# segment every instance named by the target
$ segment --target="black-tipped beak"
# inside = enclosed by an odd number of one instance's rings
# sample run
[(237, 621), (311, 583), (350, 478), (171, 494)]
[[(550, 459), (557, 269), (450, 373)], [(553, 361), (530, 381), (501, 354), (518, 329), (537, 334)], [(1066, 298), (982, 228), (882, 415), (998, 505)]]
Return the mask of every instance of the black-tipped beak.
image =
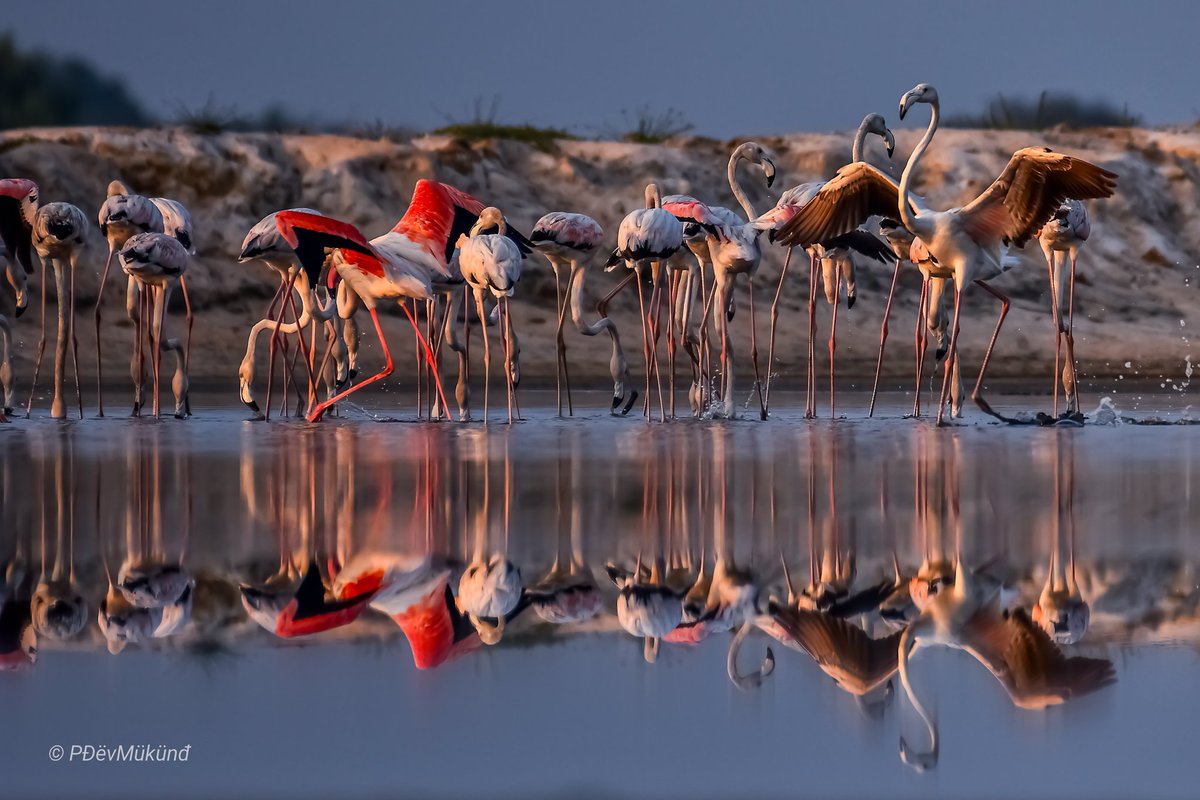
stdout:
[(856, 301), (856, 294), (852, 294), (847, 296), (847, 310), (852, 309)]
[(28, 306), (23, 306), (21, 307), (17, 307), (15, 311), (15, 317), (20, 318), (25, 312)]
[(888, 129), (885, 133), (886, 150), (890, 160), (893, 156), (895, 151), (895, 139), (893, 133)]
[(766, 184), (768, 188), (772, 187), (776, 174), (776, 168), (774, 162), (769, 159), (764, 159), (765, 167), (764, 167), (766, 175)]
[(243, 401), (244, 405), (249, 409), (256, 414), (261, 414), (261, 410), (258, 404), (254, 399), (249, 401)]

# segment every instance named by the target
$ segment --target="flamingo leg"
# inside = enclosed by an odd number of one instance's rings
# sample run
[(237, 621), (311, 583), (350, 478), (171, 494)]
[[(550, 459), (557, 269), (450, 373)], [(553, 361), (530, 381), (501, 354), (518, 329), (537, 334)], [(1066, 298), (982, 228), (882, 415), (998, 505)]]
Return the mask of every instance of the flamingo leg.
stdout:
[(646, 315), (643, 283), (640, 262), (635, 268), (638, 297), (643, 336), (643, 353), (645, 365), (645, 396), (643, 406), (643, 415), (649, 421), (651, 390), (652, 366), (650, 348), (650, 335), (648, 329), (648, 320)]
[(1055, 361), (1052, 380), (1053, 396), (1052, 413), (1056, 418), (1058, 414), (1058, 385), (1060, 369), (1060, 357), (1063, 330), (1060, 311), (1060, 301), (1057, 289), (1057, 278), (1055, 266), (1056, 257), (1054, 251), (1046, 246), (1045, 251), (1048, 268), (1052, 309), (1052, 317), (1055, 330)]
[(938, 409), (936, 417), (936, 423), (939, 427), (943, 425), (943, 417), (955, 359), (957, 355), (957, 340), (959, 329), (962, 290), (955, 284), (955, 302), (953, 320), (951, 325), (950, 340), (945, 366), (945, 370), (942, 388), (939, 397)]
[(675, 387), (677, 346), (676, 335), (676, 323), (677, 319), (676, 308), (681, 276), (679, 271), (672, 269), (668, 274), (668, 297), (667, 336), (668, 358), (668, 411), (673, 420), (676, 416), (676, 394)]
[(49, 260), (53, 271), (56, 291), (57, 321), (57, 333), (55, 351), (51, 416), (55, 419), (62, 419), (66, 417), (65, 404), (63, 397), (63, 386), (66, 367), (70, 322), (67, 312), (69, 299), (67, 283), (66, 266), (60, 258), (54, 258)]
[(1069, 370), (1069, 381), (1064, 381), (1064, 391), (1069, 393), (1067, 398), (1068, 408), (1076, 413), (1080, 411), (1081, 406), (1076, 363), (1074, 352), (1073, 320), (1074, 293), (1076, 269), (1077, 249), (1072, 249), (1069, 253), (1071, 268), (1068, 293), (1068, 319), (1066, 328), (1067, 360), (1064, 371)]
[(484, 352), (485, 391), (484, 398), (483, 421), (485, 425), (489, 422), (490, 372), (490, 346), (487, 329), (487, 319), (483, 302), (483, 294), (481, 289), (474, 289), (476, 306), (481, 328), (481, 333), (483, 340)]
[(308, 401), (310, 409), (315, 401), (315, 395), (316, 381), (313, 370), (313, 361), (308, 347), (305, 342), (303, 329), (300, 325), (300, 314), (298, 313), (293, 292), (289, 290), (285, 296), (297, 324), (298, 350), (302, 355), (304, 360), (309, 382)]
[(929, 297), (929, 279), (923, 276), (916, 323), (915, 340), (916, 362), (916, 380), (912, 415), (914, 419), (920, 417), (920, 405), (922, 390), (922, 381), (925, 352), (927, 343), (926, 338), (925, 316)]
[(190, 347), (194, 322), (194, 318), (186, 283), (185, 277), (180, 274), (179, 281), (181, 292), (185, 307), (185, 315), (187, 322), (187, 331), (185, 343), (185, 348), (183, 361), (185, 370), (190, 366)]
[(287, 300), (291, 295), (296, 278), (296, 270), (290, 270), (284, 284), (279, 314), (269, 342), (268, 357), (268, 375), (267, 392), (264, 410), (264, 421), (269, 421), (271, 404), (271, 399), (274, 377), (275, 354), (279, 344), (280, 329), (284, 319)]
[(96, 349), (98, 416), (104, 417), (102, 393), (102, 361), (101, 357), (102, 341), (100, 330), (102, 317), (101, 303), (109, 272), (114, 255), (114, 250), (111, 243), (98, 287), (96, 304), (94, 311), (94, 318), (96, 341)]
[(42, 261), (42, 267), (41, 296), (40, 300), (41, 306), (41, 333), (36, 350), (35, 365), (31, 387), (26, 409), (26, 419), (30, 416), (45, 347), (46, 335), (46, 275), (48, 268), (47, 261)]
[(791, 258), (794, 248), (789, 247), (786, 253), (777, 288), (771, 308), (770, 317), (770, 326), (766, 375), (767, 382), (763, 396), (764, 414), (769, 413), (769, 396), (773, 373), (774, 356), (777, 326), (779, 315), (779, 305)]
[(72, 351), (72, 364), (77, 403), (80, 419), (83, 420), (83, 409), (78, 362), (78, 343), (74, 308), (75, 300), (75, 289), (76, 255), (72, 254), (70, 265), (71, 271), (69, 290), (68, 315), (69, 329)]
[(666, 415), (662, 380), (657, 348), (661, 330), (662, 269), (662, 262), (651, 262), (651, 274), (652, 282), (648, 328), (651, 333), (650, 346), (660, 411), (660, 421), (665, 421)]
[(1010, 308), (1010, 299), (1003, 293), (981, 280), (976, 280), (975, 283), (1000, 301), (1001, 309), (997, 322), (984, 357), (976, 383), (972, 393), (972, 398), (982, 411), (1004, 422), (1012, 421), (994, 411), (981, 395), (981, 388), (989, 362), (996, 342), (1005, 318)]
[(830, 333), (828, 341), (829, 359), (829, 378), (831, 419), (836, 419), (835, 383), (835, 365), (837, 320), (840, 301), (840, 282), (841, 264), (835, 266), (835, 291), (832, 314)]
[(411, 313), (400, 303), (404, 309), (413, 328), (419, 344), (423, 349), (426, 362), (432, 372), (439, 401), (443, 408), (448, 408), (445, 397), (440, 376), (433, 351), (428, 341), (422, 337), (415, 314)]
[(392, 357), (381, 327), (376, 308), (372, 305), (369, 309), (386, 361), (384, 368), (377, 374), (366, 380), (349, 387), (333, 397), (319, 404), (311, 413), (308, 418), (308, 422), (316, 422), (320, 420), (326, 409), (353, 393), (377, 381), (381, 380), (391, 374), (394, 368)]
[(153, 307), (152, 313), (151, 342), (153, 361), (153, 414), (156, 420), (160, 418), (160, 399), (161, 351), (163, 346), (162, 335), (162, 327), (165, 319), (166, 307), (166, 293), (164, 287), (159, 286), (152, 289)]
[(563, 417), (563, 397), (562, 384), (563, 378), (562, 374), (565, 357), (565, 343), (563, 335), (563, 330), (565, 309), (558, 262), (550, 262), (555, 279), (557, 324), (556, 331), (556, 348), (557, 352), (556, 375), (556, 388), (557, 412), (559, 417)]
[(810, 271), (808, 313), (809, 318), (808, 333), (808, 365), (806, 411), (805, 417), (812, 420), (816, 415), (816, 409), (815, 388), (816, 384), (815, 365), (816, 309), (817, 283), (817, 260), (814, 253), (810, 251)]
[(873, 417), (877, 397), (885, 346), (888, 335), (888, 322), (902, 262), (898, 257), (892, 281), (885, 307), (881, 326), (879, 350), (875, 375), (869, 409), (868, 417)]
[(505, 350), (504, 370), (506, 379), (508, 422), (510, 426), (514, 420), (514, 389), (512, 375), (512, 352), (511, 319), (509, 313), (508, 297), (506, 296), (498, 301), (500, 305), (501, 313), (500, 319), (502, 339)]
[(751, 355), (758, 397), (760, 404), (760, 418), (765, 421), (768, 417), (764, 384), (759, 367), (757, 341), (757, 329), (755, 313), (755, 286), (753, 277), (748, 276), (749, 308), (749, 317), (751, 329)]

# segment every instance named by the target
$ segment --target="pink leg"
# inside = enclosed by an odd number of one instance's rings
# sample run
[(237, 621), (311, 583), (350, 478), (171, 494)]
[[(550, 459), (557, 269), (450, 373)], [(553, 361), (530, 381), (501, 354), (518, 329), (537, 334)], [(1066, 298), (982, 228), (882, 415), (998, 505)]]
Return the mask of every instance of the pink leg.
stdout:
[(808, 306), (809, 314), (808, 363), (806, 418), (815, 418), (816, 414), (815, 388), (816, 384), (815, 367), (815, 346), (816, 324), (815, 320), (817, 279), (816, 268), (816, 257), (810, 252), (810, 269), (809, 302)]
[(765, 421), (768, 415), (763, 381), (760, 372), (759, 366), (756, 333), (757, 328), (755, 314), (755, 288), (753, 276), (747, 278), (749, 296), (749, 314), (751, 330), (751, 356), (760, 407), (760, 418)]
[(828, 342), (829, 356), (829, 376), (831, 419), (836, 419), (835, 382), (835, 364), (837, 319), (840, 302), (841, 264), (836, 267), (837, 274), (835, 282), (837, 289), (833, 305), (830, 335)]
[(929, 300), (929, 280), (923, 277), (918, 310), (915, 335), (916, 365), (916, 378), (914, 404), (912, 414), (913, 418), (919, 418), (921, 411), (921, 403), (923, 368), (926, 348), (927, 344), (925, 319)]
[(995, 297), (1001, 302), (1001, 311), (991, 338), (971, 397), (984, 412), (1002, 421), (1011, 422), (1011, 420), (995, 412), (983, 398), (981, 394), (981, 388), (990, 359), (1001, 328), (1010, 306), (1010, 300), (1006, 295), (981, 280), (975, 280), (976, 284)]
[(288, 276), (284, 284), (279, 316), (277, 320), (270, 339), (268, 351), (268, 379), (266, 399), (264, 409), (264, 421), (269, 421), (274, 374), (274, 364), (276, 349), (279, 343), (280, 329), (283, 321), (287, 298), (291, 297), (295, 280), (295, 273), (291, 272)]
[(957, 356), (957, 339), (959, 331), (962, 292), (955, 282), (955, 307), (951, 329), (950, 340), (945, 366), (945, 371), (942, 389), (939, 398), (938, 409), (935, 423), (939, 426), (943, 425), (943, 416), (953, 370), (953, 364)]
[(379, 373), (364, 381), (350, 387), (333, 397), (319, 404), (311, 413), (308, 418), (308, 422), (316, 422), (321, 419), (326, 409), (353, 393), (377, 381), (381, 380), (391, 374), (394, 368), (392, 357), (381, 327), (376, 308), (372, 306), (369, 310), (386, 360), (385, 366)]
[(881, 327), (878, 357), (868, 416), (872, 417), (875, 408), (885, 346), (888, 334), (888, 321), (902, 261), (897, 259), (896, 267), (886, 303)]
[(98, 292), (94, 314), (96, 341), (97, 383), (98, 416), (104, 417), (102, 392), (101, 335), (101, 321), (102, 317), (101, 306), (101, 301), (114, 254), (114, 250), (110, 247), (98, 288)]
[(789, 247), (787, 251), (777, 287), (777, 291), (772, 304), (771, 311), (770, 330), (768, 346), (768, 357), (766, 373), (767, 384), (764, 391), (763, 403), (769, 414), (769, 396), (771, 381), (773, 373), (774, 354), (777, 324), (779, 316), (779, 303), (794, 248)]

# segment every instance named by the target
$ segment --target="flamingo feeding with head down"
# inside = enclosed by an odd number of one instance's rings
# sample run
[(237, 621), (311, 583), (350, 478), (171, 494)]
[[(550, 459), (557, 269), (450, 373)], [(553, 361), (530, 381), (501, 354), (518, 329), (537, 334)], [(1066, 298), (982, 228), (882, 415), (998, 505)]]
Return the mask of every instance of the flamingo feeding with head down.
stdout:
[(903, 95), (900, 101), (900, 119), (918, 102), (932, 107), (930, 126), (907, 162), (898, 188), (874, 167), (859, 162), (843, 168), (784, 228), (789, 240), (817, 240), (845, 233), (874, 215), (890, 215), (896, 209), (904, 226), (921, 239), (936, 260), (954, 272), (956, 294), (947, 363), (936, 421), (941, 424), (959, 330), (962, 293), (974, 282), (1001, 301), (1002, 310), (984, 358), (972, 397), (982, 410), (1004, 421), (1008, 420), (992, 410), (982, 396), (981, 389), (990, 356), (1009, 306), (1008, 297), (983, 282), (986, 277), (1002, 272), (1005, 250), (1009, 242), (1022, 247), (1049, 218), (1065, 199), (1109, 198), (1115, 190), (1117, 175), (1088, 162), (1041, 147), (1028, 147), (1014, 153), (1004, 171), (987, 189), (967, 205), (945, 211), (920, 210), (912, 204), (911, 187), (918, 164), (932, 142), (940, 121), (940, 102), (935, 88), (921, 83)]
[[(591, 324), (584, 322), (582, 310), (586, 267), (595, 249), (602, 242), (603, 230), (599, 223), (586, 215), (567, 212), (552, 212), (543, 216), (535, 225), (530, 237), (533, 247), (548, 260), (555, 274), (558, 319), (556, 333), (559, 368), (558, 411), (562, 414), (562, 383), (566, 386), (568, 413), (573, 415), (573, 409), (563, 329), (568, 309), (576, 329), (584, 336), (594, 336), (607, 331), (612, 343), (610, 369), (614, 383), (612, 407), (614, 413), (625, 402), (629, 387), (628, 367), (615, 323), (606, 316)], [(559, 269), (569, 265), (570, 271), (565, 289), (561, 286)], [(626, 412), (636, 398), (630, 396)]]
[(34, 222), (32, 242), (44, 265), (42, 291), (42, 331), (36, 353), (35, 366), (26, 415), (31, 411), (46, 338), (45, 323), (45, 269), (53, 269), (58, 311), (58, 319), (51, 416), (57, 420), (66, 416), (63, 388), (68, 345), (71, 349), (77, 400), (81, 420), (83, 416), (78, 369), (78, 343), (74, 322), (74, 295), (75, 275), (80, 253), (86, 246), (87, 222), (84, 214), (77, 206), (56, 201), (38, 209)]
[(661, 379), (657, 367), (657, 354), (652, 333), (656, 328), (646, 307), (643, 284), (644, 269), (650, 269), (652, 278), (651, 310), (656, 302), (662, 264), (679, 250), (683, 243), (683, 226), (674, 214), (663, 209), (658, 186), (652, 183), (645, 187), (645, 207), (630, 212), (622, 221), (619, 228), (617, 246), (605, 264), (606, 271), (610, 271), (623, 261), (631, 273), (600, 305), (605, 308), (608, 300), (632, 279), (636, 279), (643, 335), (643, 354), (646, 367), (644, 414), (648, 420), (651, 381), (657, 379), (659, 394), (660, 417), (665, 420), (665, 405), (663, 401)]
[[(316, 379), (324, 379), (331, 396), (342, 389), (351, 377), (349, 347), (337, 322), (341, 320), (332, 297), (321, 303), (317, 292), (322, 288), (311, 285), (293, 250), (283, 238), (275, 222), (276, 213), (265, 217), (249, 230), (243, 242), (238, 263), (260, 260), (278, 274), (279, 286), (264, 318), (253, 326), (248, 337), (246, 353), (239, 367), (239, 395), (242, 402), (256, 414), (262, 413), (253, 393), (254, 362), (258, 336), (262, 331), (271, 330), (269, 383), (273, 376), (274, 357), (279, 335), (296, 335), (298, 352), (304, 352), (306, 368), (311, 369), (315, 356), (310, 356), (304, 340), (304, 331), (312, 324), (324, 323), (328, 326), (327, 353), (332, 355), (332, 365), (326, 356), (321, 362), (325, 369), (316, 368)], [(290, 306), (294, 320), (289, 323), (284, 322), (285, 309)], [(307, 208), (290, 209), (319, 216), (320, 212)], [(265, 418), (270, 416), (270, 385), (268, 385), (268, 400)], [(296, 310), (293, 289), (300, 298), (300, 310)], [(345, 290), (345, 284), (339, 283), (339, 291)]]
[(176, 372), (171, 386), (176, 400), (175, 417), (182, 419), (189, 415), (187, 363), (184, 348), (174, 339), (163, 340), (166, 312), (171, 292), (186, 270), (188, 261), (188, 252), (178, 240), (164, 233), (141, 233), (129, 238), (118, 254), (122, 268), (138, 285), (136, 297), (141, 299), (141, 308), (138, 312), (133, 376), (135, 385), (134, 416), (140, 415), (142, 405), (142, 378), (144, 373), (143, 342), (148, 337), (152, 357), (153, 391), (152, 406), (154, 417), (159, 417), (160, 362), (162, 350), (174, 351), (176, 358)]
[[(517, 244), (507, 236), (507, 225), (500, 209), (489, 207), (482, 210), (468, 234), (460, 234), (456, 243), (459, 251), (458, 261), (463, 277), (473, 290), (484, 343), (485, 394), (484, 399), (484, 423), (488, 421), (490, 385), (490, 346), (487, 334), (487, 319), (483, 299), (486, 292), (490, 292), (497, 301), (502, 340), (505, 348), (505, 370), (508, 406), (508, 422), (513, 423), (516, 398), (513, 365), (513, 330), (509, 301), (521, 276), (521, 266), (524, 256)], [(482, 233), (494, 229), (496, 233)]]

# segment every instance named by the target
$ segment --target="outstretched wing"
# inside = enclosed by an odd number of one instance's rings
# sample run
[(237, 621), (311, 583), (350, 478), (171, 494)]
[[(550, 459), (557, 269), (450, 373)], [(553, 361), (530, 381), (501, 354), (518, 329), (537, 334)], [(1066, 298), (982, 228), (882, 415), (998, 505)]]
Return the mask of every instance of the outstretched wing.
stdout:
[(898, 632), (882, 639), (872, 639), (861, 629), (847, 622), (824, 613), (771, 604), (771, 615), (779, 626), (828, 674), (836, 680), (841, 687), (854, 694), (861, 695), (880, 685), (898, 670), (898, 648), (902, 633)]
[[(450, 276), (449, 264), (460, 235), (469, 235), (471, 229), (485, 205), (471, 195), (446, 184), (421, 178), (417, 183), (408, 210), (392, 230), (425, 247), (439, 265), (446, 276)], [(532, 248), (527, 238), (510, 227), (508, 234), (524, 255), (528, 255)]]
[(299, 211), (290, 210), (278, 212), (275, 217), (275, 224), (287, 243), (292, 247), (312, 286), (317, 285), (330, 249), (362, 254), (366, 258), (354, 258), (354, 263), (365, 271), (379, 275), (384, 274), (381, 257), (375, 249), (355, 226), (330, 217)]
[(896, 215), (899, 201), (899, 189), (894, 180), (866, 162), (855, 162), (841, 168), (783, 227), (776, 239), (786, 246), (808, 246), (826, 241), (853, 231), (873, 216)]
[(821, 243), (826, 249), (843, 248), (857, 252), (868, 257), (884, 263), (893, 263), (898, 259), (887, 243), (867, 230), (857, 228), (852, 231)]
[(1005, 169), (987, 189), (960, 211), (966, 231), (978, 241), (1006, 237), (1018, 246), (1023, 246), (1052, 216), (1065, 199), (1108, 198), (1114, 193), (1118, 176), (1114, 173), (1083, 160), (1053, 151), (1045, 147), (1028, 147), (1014, 153)]
[(1015, 705), (1026, 708), (1041, 708), (1091, 693), (1112, 684), (1116, 680), (1112, 662), (1108, 660), (1084, 657), (1067, 657), (1042, 629), (1034, 623), (1023, 609), (1018, 609), (1009, 617), (1008, 624), (1010, 635), (1009, 643), (1004, 655), (1008, 679), (1004, 683)]

